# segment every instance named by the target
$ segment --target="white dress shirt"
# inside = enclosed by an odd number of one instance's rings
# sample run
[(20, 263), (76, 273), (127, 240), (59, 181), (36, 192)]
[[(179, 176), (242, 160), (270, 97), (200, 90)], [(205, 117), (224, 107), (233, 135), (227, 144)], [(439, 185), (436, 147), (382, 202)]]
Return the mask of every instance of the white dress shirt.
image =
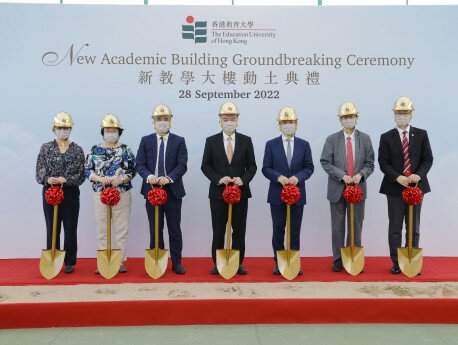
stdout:
[(409, 142), (410, 127), (410, 123), (406, 128), (407, 129), (402, 129), (398, 127), (395, 128), (398, 130), (400, 136), (401, 144), (403, 141), (403, 132), (406, 131), (407, 133), (406, 132), (407, 141)]
[[(161, 136), (157, 134), (157, 152), (156, 161), (155, 172), (147, 177), (147, 182), (151, 176), (154, 176), (159, 177), (158, 174), (158, 167), (160, 148), (161, 142)], [(169, 133), (168, 133), (162, 137), (163, 138), (164, 146), (164, 170), (165, 176), (169, 179), (171, 183), (173, 183), (173, 179), (172, 181), (167, 175), (166, 167), (165, 166), (166, 152), (169, 135)]]
[[(282, 138), (285, 154), (287, 158), (287, 154), (288, 138), (284, 135), (282, 134)], [(292, 159), (294, 151), (294, 136), (288, 139), (290, 139), (291, 155), (291, 159)]]
[(348, 133), (344, 130), (343, 129), (345, 141), (345, 151), (347, 156), (348, 156), (347, 151), (347, 143), (348, 137), (350, 137), (350, 141), (352, 146), (353, 162), (355, 162), (355, 129), (349, 136)]
[[(225, 151), (227, 154), (227, 150), (228, 140), (227, 140), (229, 136), (223, 131), (223, 138)], [(237, 132), (234, 132), (231, 136), (231, 142), (233, 150), (233, 154), (235, 151), (236, 133)]]

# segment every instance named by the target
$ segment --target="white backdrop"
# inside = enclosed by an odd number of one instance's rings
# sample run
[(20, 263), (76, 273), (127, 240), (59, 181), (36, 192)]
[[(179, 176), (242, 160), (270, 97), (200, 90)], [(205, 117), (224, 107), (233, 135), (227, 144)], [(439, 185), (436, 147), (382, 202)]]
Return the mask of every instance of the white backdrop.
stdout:
[[(122, 138), (136, 153), (141, 136), (152, 133), (150, 114), (155, 105), (162, 102), (168, 104), (174, 113), (173, 132), (186, 137), (189, 154), (188, 171), (184, 178), (187, 195), (183, 202), (183, 218), (184, 256), (210, 256), (211, 228), (207, 181), (200, 169), (205, 138), (219, 131), (217, 111), (225, 99), (210, 100), (179, 98), (180, 91), (242, 91), (251, 92), (251, 99), (233, 99), (241, 111), (239, 132), (252, 136), (259, 170), (251, 185), (253, 196), (249, 204), (247, 238), (247, 256), (268, 256), (272, 255), (270, 210), (266, 202), (268, 182), (261, 173), (264, 146), (266, 141), (278, 135), (275, 119), (279, 109), (287, 105), (295, 107), (300, 117), (298, 136), (310, 141), (316, 172), (307, 183), (307, 204), (305, 208), (301, 238), (302, 256), (331, 255), (329, 203), (326, 199), (326, 176), (318, 160), (326, 136), (338, 130), (337, 107), (344, 101), (354, 101), (360, 110), (359, 129), (369, 134), (377, 151), (380, 134), (394, 127), (391, 105), (398, 96), (410, 96), (417, 105), (412, 125), (428, 129), (435, 159), (429, 178), (433, 192), (427, 195), (423, 204), (421, 245), (425, 254), (455, 256), (458, 230), (454, 217), (457, 207), (454, 197), (458, 190), (452, 178), (458, 167), (458, 151), (451, 140), (457, 133), (455, 97), (458, 54), (455, 42), (458, 10), (454, 7), (391, 7), (377, 8), (347, 7), (218, 7), (104, 6), (14, 5), (0, 4), (0, 40), (2, 47), (0, 58), (0, 159), (2, 166), (0, 189), (1, 258), (38, 257), (45, 244), (45, 228), (40, 196), (41, 186), (34, 180), (36, 156), (42, 143), (54, 139), (49, 125), (54, 113), (64, 110), (73, 115), (75, 122), (72, 138), (87, 152), (92, 145), (100, 142), (99, 121), (104, 114), (111, 112), (120, 116), (126, 131)], [(388, 255), (386, 198), (378, 193), (382, 175), (376, 163), (376, 170), (369, 180), (363, 238), (366, 255)], [(231, 60), (234, 55), (275, 57), (282, 53), (299, 57), (322, 56), (342, 59), (341, 67), (313, 65), (305, 66), (235, 66)], [(134, 180), (132, 215), (130, 225), (129, 256), (143, 256), (149, 237), (144, 201), (139, 192), (141, 181), (138, 176)], [(81, 208), (78, 232), (79, 257), (94, 257), (97, 248), (89, 182), (81, 186)], [(104, 55), (128, 56), (131, 52), (139, 56), (166, 56), (165, 65), (109, 65), (100, 63)], [(172, 65), (170, 57), (174, 53), (186, 56), (195, 53), (228, 58), (227, 67), (194, 65)], [(345, 59), (352, 54), (361, 57), (414, 58), (413, 66), (350, 66)], [(207, 21), (207, 42), (202, 44), (180, 38), (188, 15), (193, 15), (196, 21)], [(212, 42), (220, 32), (268, 32), (268, 37), (248, 37), (245, 42)], [(69, 48), (73, 43), (76, 54), (97, 57), (94, 64), (70, 63)], [(45, 65), (42, 58), (46, 52), (55, 52), (63, 62), (54, 67)], [(278, 91), (278, 99), (253, 99), (256, 90)], [(306, 85), (307, 72), (319, 72), (319, 85)], [(244, 73), (251, 71), (258, 75), (256, 85), (244, 84)], [(182, 71), (192, 71), (196, 79), (187, 86), (181, 79)], [(162, 85), (158, 79), (162, 72), (171, 72), (173, 84)], [(235, 84), (224, 85), (223, 72), (236, 72)], [(151, 72), (151, 83), (139, 83), (140, 71)], [(297, 72), (298, 84), (286, 83), (289, 72)], [(213, 75), (215, 84), (203, 83), (207, 71)], [(251, 26), (245, 30), (235, 30), (235, 22)], [(276, 75), (276, 84), (266, 84), (269, 75)]]

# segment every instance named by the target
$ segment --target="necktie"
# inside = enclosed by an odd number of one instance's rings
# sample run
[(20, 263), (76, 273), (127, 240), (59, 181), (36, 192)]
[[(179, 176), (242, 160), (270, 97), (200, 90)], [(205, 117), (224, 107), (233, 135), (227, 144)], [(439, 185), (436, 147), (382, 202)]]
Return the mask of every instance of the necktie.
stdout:
[(346, 142), (347, 150), (347, 175), (351, 177), (353, 177), (354, 173), (353, 151), (351, 140), (351, 138), (347, 137), (347, 144)]
[(404, 168), (403, 172), (405, 176), (410, 176), (412, 173), (411, 168), (411, 164), (409, 152), (409, 143), (407, 139), (407, 131), (403, 131), (403, 138), (402, 142), (404, 161)]
[(161, 140), (159, 152), (158, 165), (158, 176), (165, 176), (165, 172), (164, 153), (164, 138), (162, 137), (159, 139)]
[(228, 136), (227, 141), (227, 147), (226, 152), (229, 163), (230, 164), (232, 160), (233, 156), (233, 151), (232, 140), (231, 136)]
[(291, 150), (291, 139), (286, 139), (287, 141), (287, 158), (288, 168), (292, 167), (291, 166), (292, 155)]

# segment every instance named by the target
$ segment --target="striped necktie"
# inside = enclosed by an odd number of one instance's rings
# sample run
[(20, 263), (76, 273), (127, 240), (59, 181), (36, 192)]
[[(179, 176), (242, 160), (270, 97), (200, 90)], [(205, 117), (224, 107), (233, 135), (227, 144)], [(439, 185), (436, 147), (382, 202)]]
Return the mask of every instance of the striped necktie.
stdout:
[(407, 131), (403, 131), (403, 138), (402, 142), (404, 161), (404, 168), (403, 172), (405, 176), (409, 176), (412, 174), (410, 157), (409, 152), (409, 143), (407, 137)]

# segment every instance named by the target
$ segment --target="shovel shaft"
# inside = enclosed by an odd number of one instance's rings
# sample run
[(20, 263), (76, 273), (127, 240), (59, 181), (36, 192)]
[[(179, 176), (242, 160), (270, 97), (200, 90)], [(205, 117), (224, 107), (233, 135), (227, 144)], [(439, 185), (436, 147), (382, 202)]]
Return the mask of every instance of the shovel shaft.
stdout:
[(412, 257), (412, 247), (413, 227), (413, 205), (409, 205), (408, 216), (408, 249), (409, 263)]
[(155, 206), (155, 257), (156, 263), (158, 262), (159, 252), (159, 206)]
[(231, 246), (232, 225), (232, 204), (229, 204), (228, 207), (228, 217), (226, 237), (226, 257), (227, 265), (229, 262), (229, 258)]
[(289, 204), (287, 204), (287, 220), (286, 218), (287, 226), (286, 241), (287, 259), (288, 264), (289, 266), (290, 258), (290, 244), (291, 238), (290, 240), (291, 234), (290, 235), (291, 227), (291, 205)]
[(52, 252), (52, 257), (54, 260), (56, 248), (57, 228), (58, 212), (58, 205), (54, 205), (53, 216), (53, 220), (52, 239), (52, 248), (51, 246)]
[(107, 252), (109, 259), (111, 255), (111, 218), (112, 208), (111, 206), (107, 206)]
[(354, 257), (354, 249), (355, 245), (354, 244), (354, 203), (350, 203), (350, 248), (351, 258), (353, 261)]

